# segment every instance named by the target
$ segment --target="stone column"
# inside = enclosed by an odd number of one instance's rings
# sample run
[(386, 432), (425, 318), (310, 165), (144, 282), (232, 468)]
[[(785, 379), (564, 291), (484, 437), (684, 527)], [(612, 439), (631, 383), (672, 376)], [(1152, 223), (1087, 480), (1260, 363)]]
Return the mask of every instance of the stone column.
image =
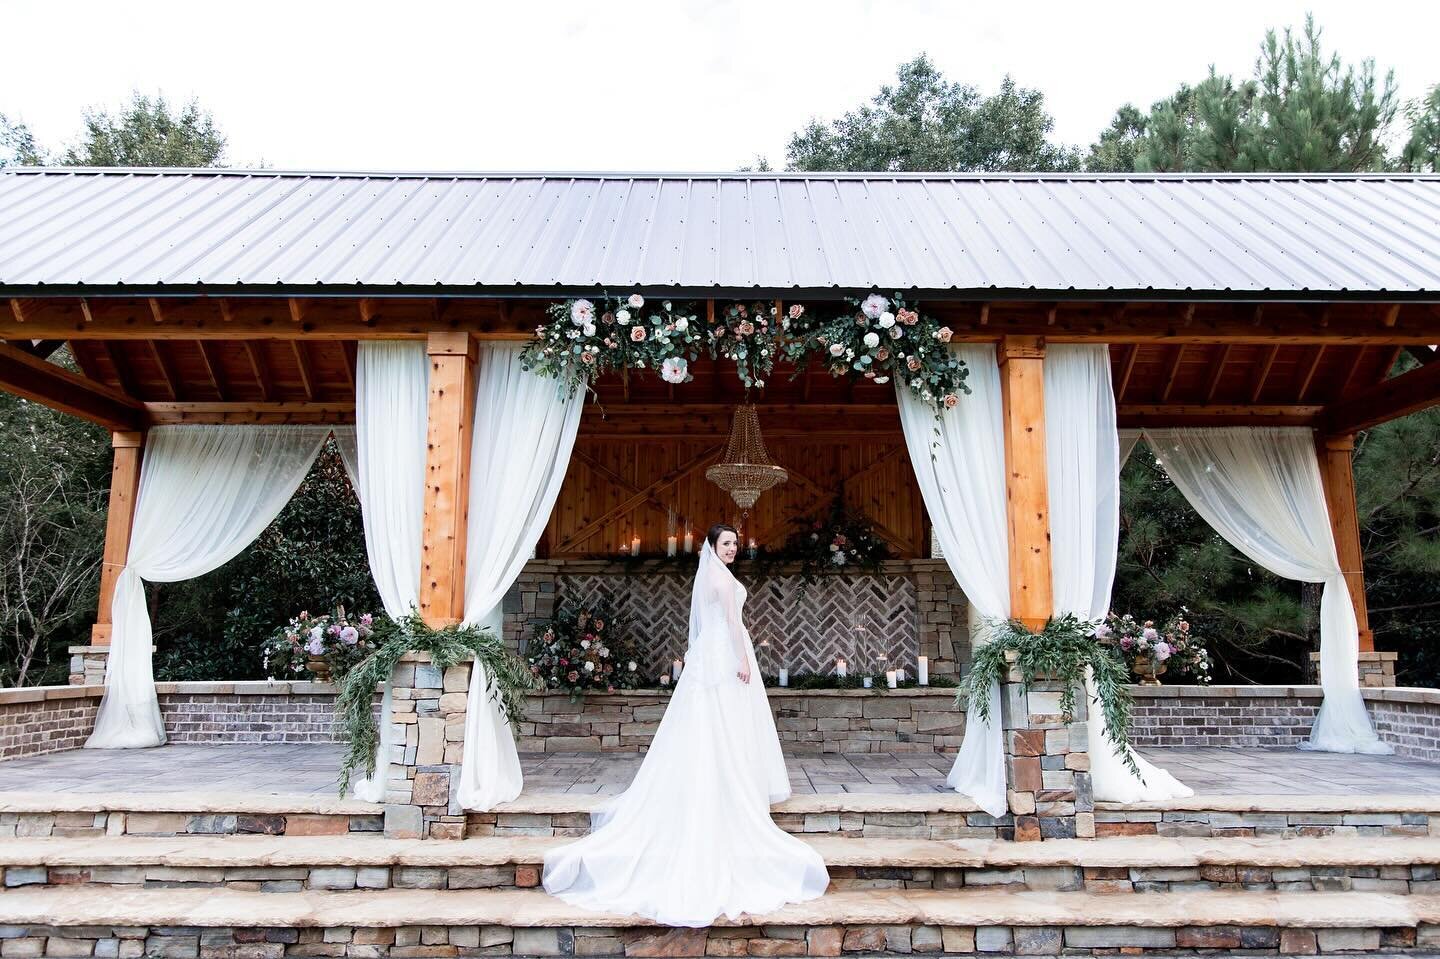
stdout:
[(1068, 838), (1091, 838), (1095, 837), (1094, 805), (1087, 740), (1088, 707), (1083, 692), (1077, 693), (1073, 721), (1067, 725), (1060, 716), (1061, 683), (1039, 679), (1026, 690), (1020, 682), (1018, 671), (1013, 668), (1001, 687), (1001, 719), (1004, 732), (1009, 809), (1014, 816), (1016, 841)]
[(472, 665), (468, 662), (442, 672), (434, 666), (428, 653), (409, 652), (399, 661), (392, 674), (392, 717), (395, 735), (385, 798), (384, 835), (389, 838), (464, 839), (466, 817), (456, 798), (462, 754), (468, 690)]

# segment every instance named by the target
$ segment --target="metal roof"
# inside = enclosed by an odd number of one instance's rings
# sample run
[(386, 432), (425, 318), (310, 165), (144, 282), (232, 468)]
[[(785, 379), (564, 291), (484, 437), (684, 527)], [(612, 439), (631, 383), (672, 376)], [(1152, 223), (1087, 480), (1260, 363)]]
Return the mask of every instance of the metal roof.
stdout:
[(963, 295), (1218, 295), (1440, 298), (1440, 177), (1413, 175), (1315, 175), (735, 174), (394, 174), (211, 170), (0, 169), (0, 291), (10, 295), (266, 291), (459, 293), (659, 290), (812, 292), (877, 288)]

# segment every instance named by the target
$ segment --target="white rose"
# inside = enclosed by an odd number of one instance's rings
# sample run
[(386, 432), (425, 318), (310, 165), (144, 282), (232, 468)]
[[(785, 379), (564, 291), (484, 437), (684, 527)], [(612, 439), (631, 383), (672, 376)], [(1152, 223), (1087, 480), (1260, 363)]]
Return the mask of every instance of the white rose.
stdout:
[(845, 353), (845, 347), (841, 344), (837, 343), (830, 346), (829, 351), (832, 356), (839, 357)]
[(878, 319), (887, 309), (889, 305), (889, 301), (885, 298), (877, 294), (871, 294), (861, 303), (861, 310), (863, 314), (871, 319)]
[(616, 314), (616, 321), (622, 325), (628, 325), (631, 319), (631, 314), (626, 309), (621, 309)]
[(888, 329), (895, 325), (896, 320), (893, 314), (889, 312), (883, 312), (879, 318), (879, 326), (884, 329)]
[(595, 336), (596, 334), (596, 326), (592, 323), (587, 323), (582, 328), (584, 335), (588, 337)]
[(688, 329), (688, 320), (683, 317), (676, 319), (674, 324), (677, 331), (684, 331)]
[(639, 309), (644, 305), (645, 301), (642, 295), (635, 293), (629, 296), (627, 301), (630, 308)]
[(875, 378), (874, 383), (882, 385), (889, 382), (889, 376), (880, 376)]
[(864, 341), (866, 347), (872, 349), (878, 346), (880, 341), (877, 333), (872, 331), (865, 334)]
[(637, 669), (637, 663), (634, 661), (629, 661), (627, 664), (627, 670), (632, 672)]
[(583, 667), (586, 672), (593, 672), (595, 664), (590, 661), (586, 661)]
[(580, 644), (582, 649), (589, 649), (591, 644), (589, 640), (582, 640)]
[(572, 304), (571, 311), (571, 319), (572, 323), (578, 326), (594, 319), (594, 306), (589, 300), (583, 299), (579, 299)]
[(688, 363), (684, 358), (678, 357), (666, 358), (662, 365), (661, 372), (662, 379), (666, 382), (675, 384), (684, 383), (688, 374)]

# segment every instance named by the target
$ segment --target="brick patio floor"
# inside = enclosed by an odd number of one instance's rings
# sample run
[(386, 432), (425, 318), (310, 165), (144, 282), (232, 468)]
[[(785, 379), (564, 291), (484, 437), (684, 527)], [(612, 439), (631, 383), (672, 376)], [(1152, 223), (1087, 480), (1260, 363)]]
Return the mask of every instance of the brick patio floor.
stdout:
[[(135, 792), (230, 791), (266, 794), (330, 794), (335, 790), (335, 775), (343, 754), (340, 745), (174, 745), (144, 750), (78, 750), (0, 762), (0, 791), (48, 792)], [(1440, 794), (1440, 764), (1396, 757), (1309, 753), (1289, 749), (1145, 749), (1145, 755), (1203, 794), (1373, 795), (1378, 794)], [(948, 792), (944, 781), (954, 757), (935, 753), (872, 753), (864, 754), (803, 754), (786, 756), (794, 794)], [(611, 794), (625, 788), (643, 759), (638, 753), (521, 753), (527, 793)]]

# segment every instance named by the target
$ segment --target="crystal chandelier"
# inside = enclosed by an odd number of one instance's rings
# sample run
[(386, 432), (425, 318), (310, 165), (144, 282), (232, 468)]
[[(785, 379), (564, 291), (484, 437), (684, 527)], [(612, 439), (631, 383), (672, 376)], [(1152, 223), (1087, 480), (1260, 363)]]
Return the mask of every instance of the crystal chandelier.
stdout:
[(765, 449), (755, 407), (749, 403), (736, 407), (731, 432), (723, 460), (705, 471), (707, 479), (727, 491), (742, 510), (749, 511), (761, 494), (788, 479), (787, 471), (771, 461)]

